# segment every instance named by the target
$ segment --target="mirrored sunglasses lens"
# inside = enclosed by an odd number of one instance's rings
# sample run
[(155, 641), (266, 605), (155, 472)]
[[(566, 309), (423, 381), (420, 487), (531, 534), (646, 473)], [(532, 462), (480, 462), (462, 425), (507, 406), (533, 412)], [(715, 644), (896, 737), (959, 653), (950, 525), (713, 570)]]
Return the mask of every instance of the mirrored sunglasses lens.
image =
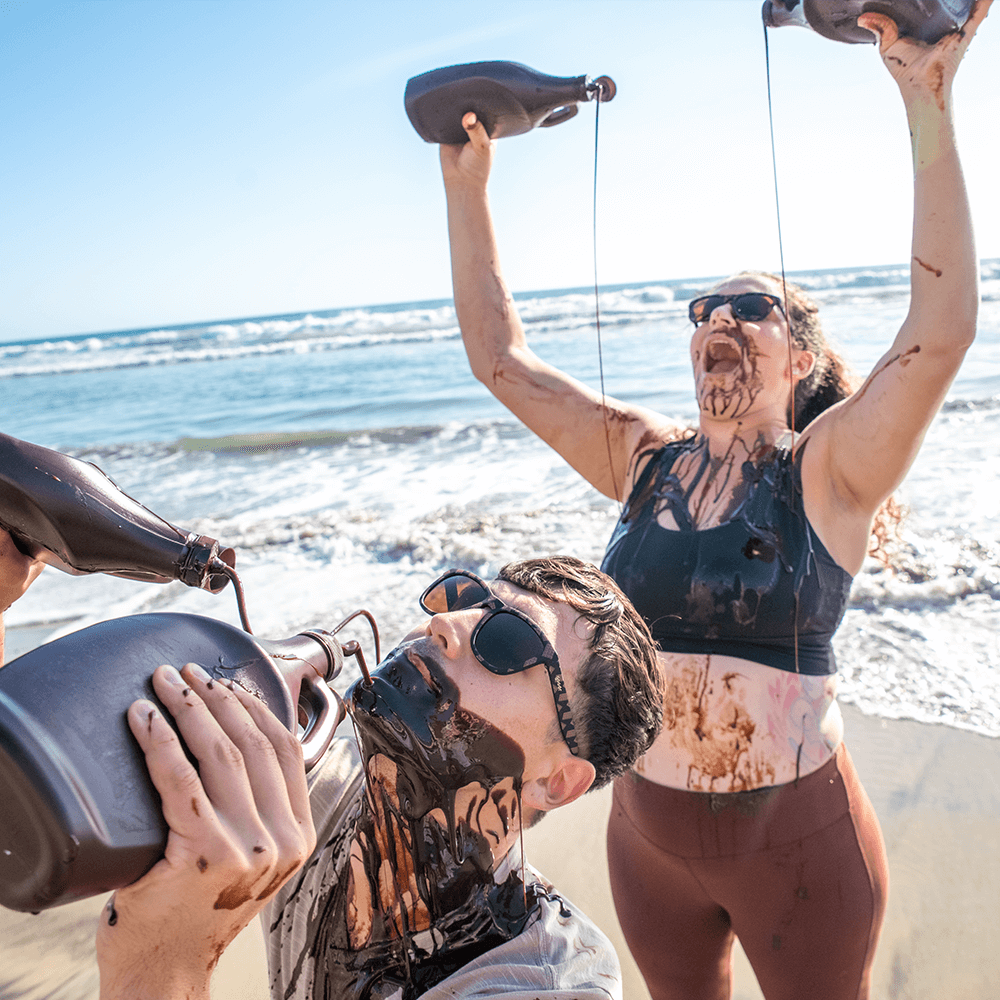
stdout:
[(751, 321), (759, 321), (765, 319), (773, 309), (774, 303), (771, 298), (761, 293), (749, 293), (736, 297), (733, 301), (733, 311), (738, 318)]
[(689, 315), (692, 322), (699, 323), (706, 321), (714, 310), (727, 301), (721, 296), (714, 295), (695, 300), (690, 304), (689, 311)]
[(438, 614), (473, 607), (488, 599), (489, 594), (486, 588), (471, 578), (459, 575), (453, 575), (442, 580), (428, 591), (423, 598), (422, 603), (426, 610), (433, 614)]
[(523, 670), (528, 661), (537, 659), (543, 651), (542, 640), (524, 620), (512, 614), (501, 611), (487, 619), (479, 629), (474, 638), (475, 650), (492, 672), (499, 674), (511, 674)]

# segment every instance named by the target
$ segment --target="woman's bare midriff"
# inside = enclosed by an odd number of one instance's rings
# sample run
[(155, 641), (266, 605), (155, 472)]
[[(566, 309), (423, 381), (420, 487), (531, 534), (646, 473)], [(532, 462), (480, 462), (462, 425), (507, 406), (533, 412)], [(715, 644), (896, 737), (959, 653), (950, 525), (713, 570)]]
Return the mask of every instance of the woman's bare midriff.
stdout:
[(797, 674), (730, 656), (659, 653), (659, 660), (665, 675), (664, 729), (650, 750), (635, 764), (635, 771), (647, 780), (673, 788), (714, 793), (736, 792), (792, 782), (820, 768), (832, 756), (843, 736), (843, 723), (836, 697), (836, 675), (816, 676)]

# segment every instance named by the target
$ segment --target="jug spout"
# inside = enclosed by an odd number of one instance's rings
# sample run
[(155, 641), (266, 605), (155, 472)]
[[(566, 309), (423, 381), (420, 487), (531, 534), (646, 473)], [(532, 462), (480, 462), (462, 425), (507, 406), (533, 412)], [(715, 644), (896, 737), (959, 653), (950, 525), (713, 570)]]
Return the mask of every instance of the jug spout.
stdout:
[(277, 640), (257, 639), (257, 643), (268, 655), (282, 677), (296, 708), (296, 717), (306, 770), (311, 769), (326, 752), (336, 730), (347, 714), (342, 699), (325, 683), (338, 676), (343, 667), (343, 649), (330, 633), (320, 630), (310, 630), (287, 639)]
[(806, 28), (810, 27), (809, 22), (806, 20), (803, 7), (799, 0), (764, 0), (762, 11), (763, 24), (767, 27), (773, 27), (796, 26)]

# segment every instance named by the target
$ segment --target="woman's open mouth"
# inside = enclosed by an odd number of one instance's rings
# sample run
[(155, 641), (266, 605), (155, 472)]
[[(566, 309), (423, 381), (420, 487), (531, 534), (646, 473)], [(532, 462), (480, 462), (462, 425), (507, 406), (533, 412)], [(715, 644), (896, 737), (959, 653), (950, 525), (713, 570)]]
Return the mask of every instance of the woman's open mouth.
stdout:
[(709, 374), (721, 375), (732, 374), (740, 369), (742, 362), (742, 354), (737, 344), (729, 338), (719, 338), (711, 341), (705, 346), (705, 371)]

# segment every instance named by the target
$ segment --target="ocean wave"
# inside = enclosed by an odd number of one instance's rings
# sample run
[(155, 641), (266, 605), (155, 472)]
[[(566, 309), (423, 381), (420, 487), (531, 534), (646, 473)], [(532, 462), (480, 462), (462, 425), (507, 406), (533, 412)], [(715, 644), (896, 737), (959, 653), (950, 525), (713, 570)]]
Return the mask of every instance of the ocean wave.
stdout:
[[(414, 343), (459, 337), (453, 305), (445, 299), (418, 303), (347, 308), (268, 317), (257, 317), (129, 331), (118, 331), (0, 344), (0, 379), (206, 362), (281, 354), (337, 351), (395, 343)], [(600, 290), (599, 302), (602, 324), (617, 327), (683, 317), (686, 301), (716, 281), (669, 280), (608, 286)], [(892, 299), (908, 292), (909, 265), (789, 273), (789, 277), (824, 300), (856, 297)], [(593, 325), (595, 317), (594, 289), (578, 288), (514, 295), (523, 320), (532, 335), (571, 331)], [(1000, 275), (1000, 260), (983, 261), (984, 296), (988, 302), (998, 294), (993, 284)]]
[(99, 465), (103, 462), (154, 462), (178, 454), (208, 453), (220, 455), (277, 453), (294, 449), (327, 450), (346, 446), (365, 447), (374, 444), (398, 446), (419, 445), (438, 438), (446, 446), (459, 448), (465, 445), (475, 447), (487, 440), (511, 438), (522, 440), (528, 433), (512, 416), (461, 423), (366, 428), (344, 431), (321, 429), (292, 432), (278, 431), (226, 435), (217, 437), (185, 437), (172, 441), (129, 442), (61, 449), (65, 454)]
[(991, 412), (1000, 410), (1000, 393), (983, 399), (949, 399), (941, 406), (941, 412), (946, 414), (957, 413), (970, 413)]

